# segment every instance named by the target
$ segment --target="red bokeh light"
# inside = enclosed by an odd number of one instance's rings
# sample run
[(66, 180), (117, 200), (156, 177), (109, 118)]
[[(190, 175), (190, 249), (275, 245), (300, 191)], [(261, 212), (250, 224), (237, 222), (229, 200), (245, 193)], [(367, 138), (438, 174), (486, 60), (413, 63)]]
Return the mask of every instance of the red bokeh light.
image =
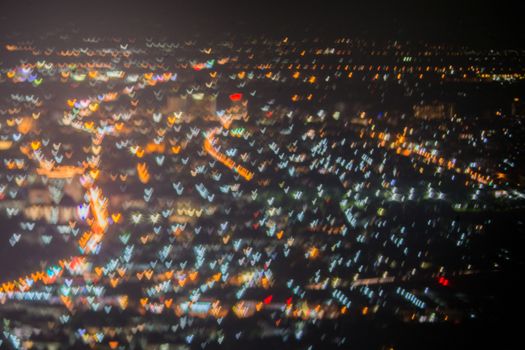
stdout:
[(234, 102), (237, 101), (241, 100), (243, 96), (242, 93), (234, 93), (229, 96), (230, 100)]

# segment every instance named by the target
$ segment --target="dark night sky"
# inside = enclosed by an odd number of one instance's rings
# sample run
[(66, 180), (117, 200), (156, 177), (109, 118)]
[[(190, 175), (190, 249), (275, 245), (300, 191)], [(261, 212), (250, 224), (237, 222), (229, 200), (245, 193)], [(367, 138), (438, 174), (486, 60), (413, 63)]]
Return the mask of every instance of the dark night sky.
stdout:
[(74, 25), (85, 33), (125, 35), (160, 35), (183, 36), (196, 32), (206, 35), (220, 34), (225, 32), (266, 33), (272, 35), (300, 35), (307, 31), (320, 35), (350, 34), (362, 37), (397, 39), (426, 40), (441, 42), (454, 42), (485, 46), (495, 45), (521, 47), (525, 37), (522, 33), (520, 21), (521, 14), (516, 1), (457, 1), (445, 0), (437, 1), (347, 0), (299, 1), (295, 0), (243, 1), (208, 1), (114, 0), (72, 1), (2, 0), (0, 6), (0, 33), (3, 38), (10, 31), (16, 30), (31, 35), (58, 25)]

